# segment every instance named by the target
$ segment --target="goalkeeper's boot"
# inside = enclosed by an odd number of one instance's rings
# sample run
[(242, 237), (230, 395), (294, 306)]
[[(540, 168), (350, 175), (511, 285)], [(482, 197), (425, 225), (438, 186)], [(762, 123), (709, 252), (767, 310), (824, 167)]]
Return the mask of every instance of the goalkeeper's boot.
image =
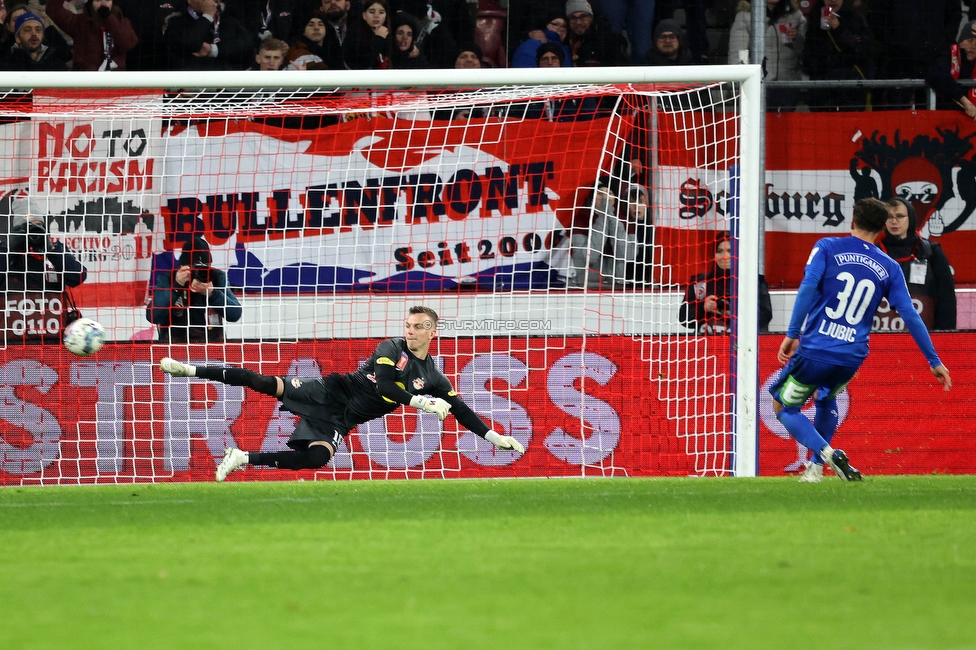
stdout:
[(835, 449), (828, 455), (822, 452), (821, 454), (824, 461), (828, 463), (839, 478), (845, 481), (862, 481), (862, 474), (856, 469), (850, 465), (847, 455), (843, 450)]
[(194, 376), (195, 372), (194, 366), (180, 362), (174, 359), (165, 356), (160, 362), (160, 370), (165, 373), (175, 377), (185, 377)]
[(226, 448), (223, 460), (218, 464), (215, 475), (216, 482), (223, 482), (230, 473), (248, 463), (248, 453), (235, 448)]
[(799, 482), (808, 483), (814, 483), (821, 482), (823, 474), (823, 464), (813, 462), (813, 461), (807, 462), (804, 470), (800, 475)]

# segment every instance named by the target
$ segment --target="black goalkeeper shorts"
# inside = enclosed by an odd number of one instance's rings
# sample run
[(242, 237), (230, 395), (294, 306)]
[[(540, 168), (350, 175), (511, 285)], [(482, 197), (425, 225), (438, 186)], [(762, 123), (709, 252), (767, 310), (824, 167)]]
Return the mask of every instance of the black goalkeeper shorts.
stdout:
[(336, 390), (335, 377), (331, 376), (324, 378), (305, 378), (290, 376), (282, 377), (284, 384), (284, 392), (281, 398), (282, 408), (301, 417), (287, 443), (291, 449), (305, 449), (312, 441), (323, 441), (331, 444), (336, 451), (341, 441), (357, 423), (348, 421), (346, 402), (341, 390)]

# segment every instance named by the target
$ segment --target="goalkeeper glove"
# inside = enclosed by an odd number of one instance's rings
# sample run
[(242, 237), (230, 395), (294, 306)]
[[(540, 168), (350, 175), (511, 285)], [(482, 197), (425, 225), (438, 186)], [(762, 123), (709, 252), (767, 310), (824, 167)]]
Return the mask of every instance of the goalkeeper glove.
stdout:
[(504, 450), (512, 450), (521, 453), (525, 452), (523, 445), (517, 441), (513, 436), (502, 436), (492, 430), (485, 435), (485, 439), (493, 444), (496, 448)]
[(410, 406), (427, 412), (436, 414), (442, 422), (447, 416), (451, 407), (447, 401), (439, 398), (426, 398), (418, 395), (413, 397), (410, 402)]

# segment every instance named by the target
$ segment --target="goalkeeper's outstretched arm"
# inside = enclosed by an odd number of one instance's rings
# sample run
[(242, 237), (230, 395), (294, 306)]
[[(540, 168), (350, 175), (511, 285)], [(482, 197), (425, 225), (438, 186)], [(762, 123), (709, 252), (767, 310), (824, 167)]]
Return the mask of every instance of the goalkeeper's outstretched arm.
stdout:
[(503, 436), (490, 429), (486, 423), (462, 400), (455, 394), (448, 393), (442, 397), (450, 405), (451, 411), (462, 426), (492, 443), (496, 448), (524, 453), (524, 446), (511, 436)]

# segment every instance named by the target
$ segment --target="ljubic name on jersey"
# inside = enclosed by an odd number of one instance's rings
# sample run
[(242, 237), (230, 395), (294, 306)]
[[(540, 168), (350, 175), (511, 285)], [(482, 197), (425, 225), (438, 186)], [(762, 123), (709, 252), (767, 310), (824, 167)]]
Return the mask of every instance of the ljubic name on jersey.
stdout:
[(818, 328), (818, 333), (839, 340), (854, 343), (857, 331), (856, 328), (842, 325), (822, 319)]

